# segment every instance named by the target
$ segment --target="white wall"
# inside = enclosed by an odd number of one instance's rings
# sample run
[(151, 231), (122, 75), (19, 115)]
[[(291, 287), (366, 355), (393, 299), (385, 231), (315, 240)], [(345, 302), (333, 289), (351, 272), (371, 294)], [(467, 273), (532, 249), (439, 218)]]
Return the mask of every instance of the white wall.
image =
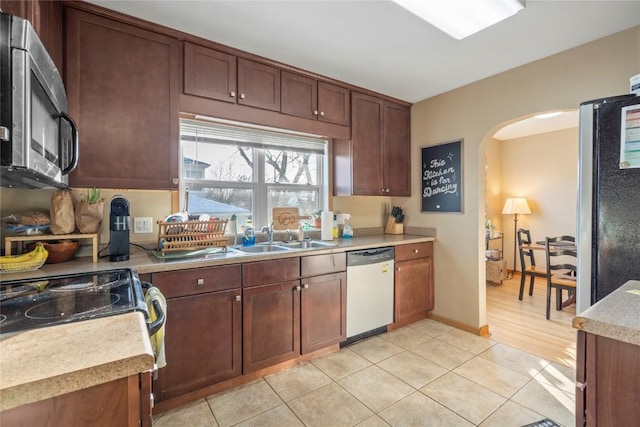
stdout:
[[(539, 112), (560, 109), (565, 110), (576, 109), (582, 101), (629, 92), (629, 77), (640, 72), (640, 26), (534, 62), (415, 104), (412, 108), (412, 181), (414, 196), (404, 202), (403, 206), (410, 217), (409, 226), (434, 227), (438, 230), (435, 248), (435, 314), (472, 328), (480, 328), (486, 324), (486, 300), (484, 263), (485, 153), (488, 142), (496, 130), (511, 122), (532, 116)], [(460, 214), (420, 213), (420, 193), (414, 190), (420, 186), (420, 147), (458, 139), (464, 138), (463, 179), (464, 212)]]

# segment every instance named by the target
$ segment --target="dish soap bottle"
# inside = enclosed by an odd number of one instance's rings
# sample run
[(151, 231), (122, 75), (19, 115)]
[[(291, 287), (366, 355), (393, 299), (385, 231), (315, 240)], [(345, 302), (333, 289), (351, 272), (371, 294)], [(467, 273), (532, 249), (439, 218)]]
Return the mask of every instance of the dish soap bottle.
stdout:
[(352, 238), (353, 236), (353, 230), (349, 222), (350, 221), (350, 217), (349, 216), (345, 216), (344, 222), (343, 233), (343, 238)]
[(244, 234), (242, 238), (242, 246), (251, 246), (255, 245), (255, 235), (253, 227), (249, 226), (248, 225), (245, 229)]

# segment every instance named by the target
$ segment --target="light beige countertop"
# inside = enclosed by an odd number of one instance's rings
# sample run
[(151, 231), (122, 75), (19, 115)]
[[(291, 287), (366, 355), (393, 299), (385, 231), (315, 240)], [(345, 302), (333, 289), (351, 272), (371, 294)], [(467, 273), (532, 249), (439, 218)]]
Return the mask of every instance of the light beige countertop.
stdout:
[(133, 312), (118, 315), (0, 335), (0, 411), (126, 377), (153, 369), (154, 358), (143, 313)]
[(132, 246), (130, 260), (120, 262), (109, 262), (108, 257), (100, 259), (97, 263), (93, 263), (90, 257), (75, 258), (68, 262), (57, 264), (47, 264), (35, 271), (0, 275), (0, 281), (15, 280), (30, 278), (38, 278), (55, 275), (108, 270), (122, 268), (133, 268), (140, 274), (215, 266), (290, 257), (294, 257), (332, 253), (386, 246), (392, 246), (419, 242), (434, 241), (434, 237), (418, 235), (407, 235), (378, 234), (374, 235), (343, 239), (336, 239), (328, 242), (337, 245), (327, 248), (320, 248), (275, 252), (260, 254), (247, 254), (237, 251), (232, 251), (225, 254), (217, 254), (177, 260), (159, 260), (148, 251)]
[(574, 328), (593, 334), (640, 346), (640, 293), (633, 293), (628, 291), (640, 291), (640, 280), (631, 280), (574, 318), (572, 323)]

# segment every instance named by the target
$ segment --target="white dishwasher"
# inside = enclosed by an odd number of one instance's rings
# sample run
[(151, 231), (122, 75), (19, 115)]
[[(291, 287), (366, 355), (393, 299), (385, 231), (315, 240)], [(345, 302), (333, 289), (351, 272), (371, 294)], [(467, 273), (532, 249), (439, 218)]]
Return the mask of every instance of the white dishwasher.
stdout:
[(346, 324), (347, 336), (346, 344), (373, 335), (386, 331), (386, 325), (393, 323), (394, 307), (394, 247), (385, 247), (373, 249), (347, 252), (347, 320)]

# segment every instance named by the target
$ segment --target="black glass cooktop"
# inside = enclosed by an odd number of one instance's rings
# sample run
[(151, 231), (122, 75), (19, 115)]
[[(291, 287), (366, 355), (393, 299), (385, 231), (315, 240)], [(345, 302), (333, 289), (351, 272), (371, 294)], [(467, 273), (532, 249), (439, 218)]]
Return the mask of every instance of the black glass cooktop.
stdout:
[(0, 333), (12, 332), (39, 327), (49, 326), (138, 310), (143, 312), (148, 317), (140, 281), (136, 273), (129, 269), (119, 269), (99, 272), (48, 277), (34, 279), (0, 282)]

